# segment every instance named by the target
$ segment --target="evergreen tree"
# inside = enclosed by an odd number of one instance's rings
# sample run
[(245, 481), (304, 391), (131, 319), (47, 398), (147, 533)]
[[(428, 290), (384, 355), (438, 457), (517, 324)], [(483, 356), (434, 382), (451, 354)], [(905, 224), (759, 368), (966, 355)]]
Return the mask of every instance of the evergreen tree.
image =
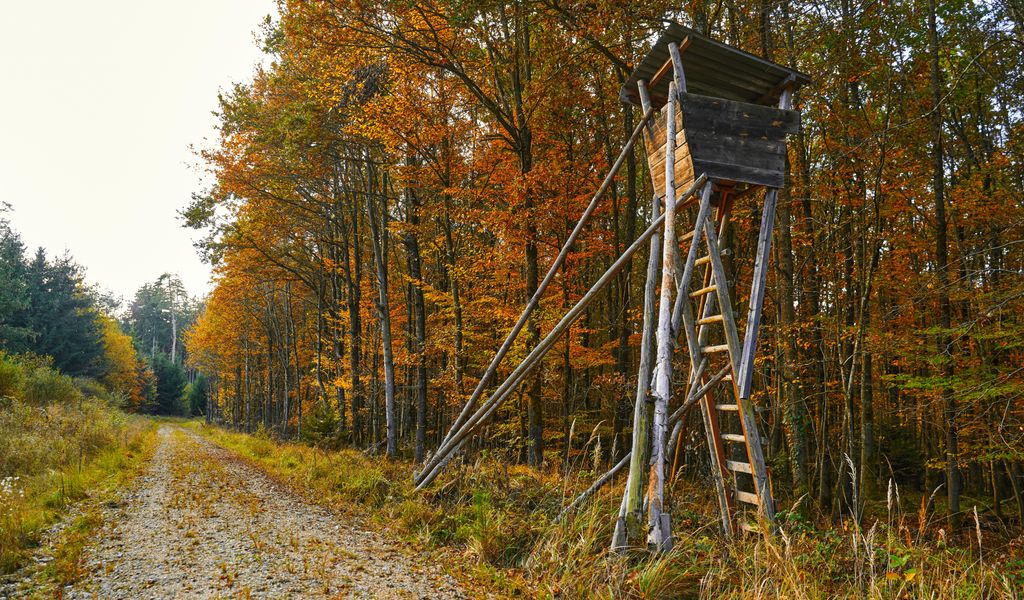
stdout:
[(163, 415), (184, 415), (188, 409), (183, 403), (187, 379), (185, 372), (181, 367), (173, 363), (167, 355), (158, 352), (152, 360), (152, 365), (156, 378), (156, 413)]
[(47, 260), (45, 252), (41, 247), (27, 266), (27, 287), (29, 302), (26, 327), (34, 333), (29, 349), (38, 354), (52, 357), (56, 368), (71, 376), (101, 377), (104, 373), (103, 333), (98, 319), (99, 315), (93, 300), (84, 288), (79, 267), (67, 255), (52, 262)]
[(198, 374), (193, 382), (186, 387), (185, 397), (187, 402), (188, 416), (198, 416), (204, 413), (209, 392), (209, 386), (207, 378), (201, 374)]
[(6, 219), (0, 219), (0, 348), (13, 352), (27, 351), (32, 332), (24, 326), (24, 316), (29, 304), (24, 257), (24, 246), (18, 234), (11, 229)]

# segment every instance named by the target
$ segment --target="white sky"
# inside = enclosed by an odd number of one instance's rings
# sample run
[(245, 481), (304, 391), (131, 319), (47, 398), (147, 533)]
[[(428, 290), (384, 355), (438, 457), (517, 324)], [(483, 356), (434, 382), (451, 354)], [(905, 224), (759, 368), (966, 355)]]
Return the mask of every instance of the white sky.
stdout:
[(8, 217), (31, 251), (43, 245), (51, 256), (68, 251), (86, 270), (86, 280), (130, 299), (138, 287), (165, 272), (178, 272), (192, 295), (208, 292), (209, 267), (200, 262), (192, 245), (195, 232), (182, 228), (177, 213), (202, 186), (190, 145), (201, 146), (214, 142), (217, 90), (248, 79), (262, 56), (253, 36), (265, 15), (276, 12), (274, 0), (62, 0), (56, 1), (0, 0), (0, 201), (14, 206)]

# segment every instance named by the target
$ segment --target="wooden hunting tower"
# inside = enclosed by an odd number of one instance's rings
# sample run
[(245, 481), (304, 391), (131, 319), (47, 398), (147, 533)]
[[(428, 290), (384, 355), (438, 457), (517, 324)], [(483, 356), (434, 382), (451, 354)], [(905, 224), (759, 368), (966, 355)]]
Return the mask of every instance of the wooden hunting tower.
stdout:
[[(419, 490), (430, 484), (455, 454), (492, 419), (496, 411), (542, 362), (545, 355), (646, 244), (650, 249), (644, 293), (644, 322), (641, 342), (631, 451), (564, 510), (578, 505), (629, 463), (629, 472), (612, 546), (621, 549), (638, 533), (646, 511), (648, 544), (663, 551), (671, 547), (670, 521), (663, 505), (669, 458), (677, 446), (686, 411), (697, 403), (702, 413), (725, 533), (756, 527), (741, 506), (748, 506), (769, 521), (774, 519), (774, 504), (750, 391), (778, 190), (784, 184), (786, 165), (786, 135), (798, 131), (800, 114), (790, 108), (793, 91), (810, 80), (804, 75), (720, 43), (681, 26), (671, 24), (620, 91), (623, 101), (641, 106), (644, 114), (494, 357), (444, 439), (413, 478)], [(644, 138), (654, 191), (650, 225), (636, 238), (493, 391), (485, 399), (484, 392), (603, 198), (640, 137)], [(763, 188), (765, 193), (742, 345), (720, 242), (734, 203)], [(679, 332), (684, 334), (690, 366), (685, 393), (672, 394), (673, 355)], [(678, 237), (675, 230), (686, 222), (689, 232)]]
[[(674, 23), (664, 32), (621, 89), (620, 99), (654, 114), (644, 140), (654, 191), (668, 215), (679, 214), (679, 224), (690, 222), (693, 231), (672, 240), (675, 249), (674, 282), (676, 297), (671, 332), (684, 334), (691, 367), (685, 395), (672, 396), (700, 405), (725, 531), (755, 528), (751, 518), (742, 518), (744, 504), (771, 521), (775, 511), (759, 430), (756, 410), (749, 398), (778, 190), (784, 185), (786, 169), (786, 137), (799, 129), (799, 113), (791, 108), (792, 92), (810, 80), (803, 74), (716, 41)], [(742, 343), (722, 257), (725, 249), (720, 243), (735, 201), (752, 201), (754, 191), (765, 189), (760, 230)], [(700, 183), (705, 176), (701, 194), (691, 193), (694, 182)], [(665, 238), (675, 238), (675, 233), (666, 223)]]

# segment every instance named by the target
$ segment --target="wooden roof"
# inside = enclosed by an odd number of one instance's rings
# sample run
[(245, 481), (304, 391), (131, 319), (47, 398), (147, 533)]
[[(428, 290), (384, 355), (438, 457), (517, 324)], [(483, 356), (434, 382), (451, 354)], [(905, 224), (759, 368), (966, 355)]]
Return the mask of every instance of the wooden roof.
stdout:
[(653, 108), (660, 108), (666, 101), (669, 83), (673, 79), (668, 44), (673, 41), (679, 43), (688, 92), (756, 104), (775, 104), (785, 84), (792, 80), (794, 89), (809, 83), (811, 79), (802, 73), (753, 55), (700, 34), (679, 24), (671, 23), (633, 72), (620, 91), (622, 102), (640, 105), (637, 82), (642, 79), (648, 82)]

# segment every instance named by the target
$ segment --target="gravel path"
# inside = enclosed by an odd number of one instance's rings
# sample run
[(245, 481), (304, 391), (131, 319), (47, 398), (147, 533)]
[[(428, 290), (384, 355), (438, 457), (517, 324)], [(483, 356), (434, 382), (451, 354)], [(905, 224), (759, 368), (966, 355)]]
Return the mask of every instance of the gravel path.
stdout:
[(429, 557), (414, 557), (381, 535), (301, 499), (225, 449), (177, 427), (163, 426), (159, 431), (160, 443), (148, 470), (118, 504), (107, 509), (97, 545), (88, 552), (85, 567), (89, 575), (66, 596), (72, 598), (464, 598), (452, 578), (435, 565), (420, 564)]

